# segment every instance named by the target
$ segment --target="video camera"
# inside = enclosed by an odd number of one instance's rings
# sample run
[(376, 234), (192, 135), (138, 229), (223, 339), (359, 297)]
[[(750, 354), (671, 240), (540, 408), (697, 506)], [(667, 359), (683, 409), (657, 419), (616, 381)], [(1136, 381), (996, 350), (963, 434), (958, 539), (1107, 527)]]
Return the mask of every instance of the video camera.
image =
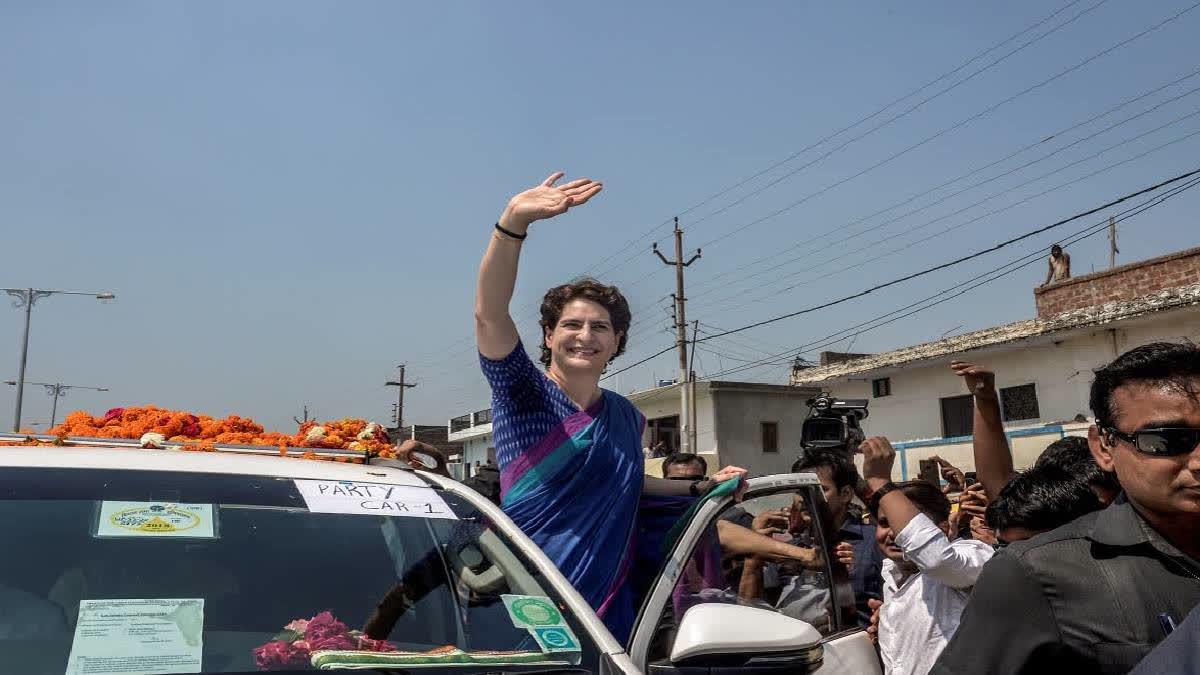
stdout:
[(814, 398), (808, 399), (809, 415), (804, 421), (802, 426), (801, 447), (805, 449), (821, 448), (850, 450), (858, 447), (865, 437), (859, 422), (868, 416), (868, 399), (838, 399), (824, 392)]

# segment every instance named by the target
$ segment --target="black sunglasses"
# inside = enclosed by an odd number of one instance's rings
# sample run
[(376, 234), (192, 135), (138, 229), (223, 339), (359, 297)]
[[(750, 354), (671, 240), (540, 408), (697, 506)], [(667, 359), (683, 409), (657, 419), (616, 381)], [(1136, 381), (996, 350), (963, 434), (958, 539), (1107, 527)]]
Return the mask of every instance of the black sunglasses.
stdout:
[(693, 481), (704, 480), (706, 476), (701, 475), (697, 476), (676, 476), (666, 478), (669, 480), (680, 480)]
[(1176, 456), (1191, 453), (1200, 443), (1200, 428), (1180, 427), (1151, 428), (1139, 430), (1130, 435), (1112, 427), (1105, 429), (1109, 446), (1114, 445), (1113, 438), (1128, 442), (1140, 453), (1155, 456)]

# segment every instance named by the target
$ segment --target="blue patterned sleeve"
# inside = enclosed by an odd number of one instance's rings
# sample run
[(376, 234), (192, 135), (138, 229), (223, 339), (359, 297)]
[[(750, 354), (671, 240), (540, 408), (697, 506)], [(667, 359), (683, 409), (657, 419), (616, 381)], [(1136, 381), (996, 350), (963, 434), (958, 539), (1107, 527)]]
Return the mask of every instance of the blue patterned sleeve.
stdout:
[(493, 399), (493, 408), (506, 408), (513, 404), (524, 408), (541, 403), (542, 393), (541, 381), (543, 377), (524, 349), (523, 344), (519, 342), (509, 355), (499, 360), (492, 360), (480, 354), (481, 367), (492, 391)]

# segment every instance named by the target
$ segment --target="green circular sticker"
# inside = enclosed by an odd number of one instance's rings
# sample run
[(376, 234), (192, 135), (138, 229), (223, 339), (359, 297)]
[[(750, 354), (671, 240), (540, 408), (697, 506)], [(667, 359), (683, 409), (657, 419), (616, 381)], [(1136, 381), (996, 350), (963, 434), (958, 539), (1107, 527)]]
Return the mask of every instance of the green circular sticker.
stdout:
[(535, 598), (523, 598), (512, 602), (512, 612), (517, 619), (531, 626), (549, 626), (561, 624), (562, 620), (561, 614), (549, 601)]
[(562, 648), (572, 646), (572, 641), (566, 632), (558, 628), (552, 628), (539, 633), (548, 646), (555, 648)]

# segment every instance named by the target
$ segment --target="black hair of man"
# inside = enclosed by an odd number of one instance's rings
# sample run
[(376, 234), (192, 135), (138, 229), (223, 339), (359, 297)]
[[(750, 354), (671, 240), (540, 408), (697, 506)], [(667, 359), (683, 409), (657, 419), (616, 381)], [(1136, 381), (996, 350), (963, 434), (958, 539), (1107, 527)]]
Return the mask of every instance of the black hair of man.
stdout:
[[(917, 509), (928, 517), (935, 523), (941, 523), (949, 520), (951, 505), (948, 498), (940, 489), (925, 481), (915, 480), (895, 484), (897, 490), (903, 493), (913, 504)], [(877, 503), (873, 501), (871, 514), (874, 518), (878, 517)]]
[(1050, 251), (1052, 255), (1058, 256), (1062, 254), (1063, 250), (1059, 244), (1055, 244), (1051, 246)]
[(662, 463), (662, 472), (664, 477), (667, 476), (669, 468), (674, 465), (687, 465), (695, 463), (699, 465), (702, 474), (707, 474), (707, 461), (702, 457), (695, 454), (679, 452), (675, 452), (667, 456)]
[(1015, 476), (1001, 491), (995, 500), (987, 508), (985, 518), (988, 525), (995, 530), (1017, 527), (1039, 532), (1053, 530), (1091, 512), (1100, 510), (1104, 507), (1085, 479), (1077, 474), (1052, 464), (1047, 463), (1035, 466)]
[(1050, 466), (1060, 469), (1091, 486), (1097, 487), (1117, 493), (1120, 487), (1115, 475), (1100, 468), (1092, 455), (1086, 437), (1067, 436), (1050, 444), (1035, 461), (1034, 468)]
[(1142, 382), (1167, 384), (1195, 399), (1198, 395), (1194, 382), (1200, 375), (1200, 348), (1190, 342), (1177, 343), (1157, 342), (1140, 346), (1126, 352), (1107, 365), (1097, 370), (1090, 391), (1090, 405), (1098, 427), (1102, 429), (1114, 427), (1117, 411), (1113, 409), (1112, 398), (1114, 390), (1123, 385), (1133, 382)]
[(853, 491), (858, 489), (859, 475), (855, 465), (851, 462), (847, 453), (843, 451), (822, 449), (812, 449), (806, 451), (791, 467), (791, 473), (815, 473), (817, 468), (827, 468), (835, 485), (839, 489), (849, 486)]

